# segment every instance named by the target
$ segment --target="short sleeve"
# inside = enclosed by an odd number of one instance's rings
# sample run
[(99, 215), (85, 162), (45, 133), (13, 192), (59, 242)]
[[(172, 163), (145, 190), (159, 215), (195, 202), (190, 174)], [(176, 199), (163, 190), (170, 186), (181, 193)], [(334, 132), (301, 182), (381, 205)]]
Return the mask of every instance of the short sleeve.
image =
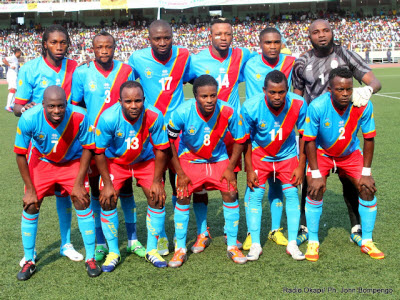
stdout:
[(82, 100), (84, 96), (84, 84), (80, 74), (79, 70), (76, 70), (73, 74), (72, 80), (71, 97), (71, 104), (76, 105), (78, 105)]
[(133, 71), (132, 78), (135, 78), (132, 80), (137, 80), (135, 79), (139, 78), (139, 74), (136, 70), (135, 63), (135, 51), (130, 57), (128, 61), (128, 65), (129, 64)]
[(18, 82), (17, 91), (15, 97), (15, 103), (17, 104), (24, 105), (30, 102), (31, 102), (33, 93), (33, 86), (31, 82), (31, 78), (34, 76), (30, 76), (28, 68), (24, 65), (20, 70), (18, 76)]
[(304, 129), (303, 140), (307, 141), (311, 141), (316, 140), (319, 128), (319, 118), (318, 113), (313, 105), (310, 105), (307, 110), (307, 113), (305, 121)]
[(239, 116), (237, 112), (233, 111), (233, 113), (231, 117), (228, 122), (228, 129), (236, 143), (241, 144), (245, 142), (248, 138), (249, 136), (247, 132), (246, 131), (245, 126), (243, 120), (241, 116)]
[(184, 127), (184, 121), (181, 117), (178, 110), (176, 110), (171, 114), (171, 118), (168, 123), (168, 135), (169, 139), (175, 140), (179, 135), (182, 129), (183, 131)]
[(374, 119), (373, 106), (371, 102), (369, 101), (367, 106), (363, 113), (362, 117), (361, 118), (361, 128), (363, 135), (364, 138), (372, 138), (376, 136), (375, 122)]
[(89, 120), (86, 114), (85, 116), (81, 123), (80, 124), (79, 141), (83, 148), (91, 150), (93, 150), (96, 148), (95, 145), (95, 140), (94, 136), (93, 129), (89, 124)]
[(303, 99), (303, 103), (300, 110), (298, 118), (296, 124), (297, 130), (298, 128), (299, 133), (303, 135), (304, 134), (306, 117), (307, 117), (307, 105), (305, 101)]
[(104, 153), (107, 147), (111, 144), (113, 137), (113, 132), (112, 132), (103, 116), (104, 115), (101, 115), (97, 126), (95, 130), (95, 146), (96, 144), (95, 152), (96, 154), (100, 154)]
[(16, 138), (15, 136), (14, 152), (18, 154), (26, 155), (28, 152), (29, 145), (32, 137), (33, 135), (31, 126), (31, 122), (25, 119), (24, 114), (23, 114), (19, 120), (17, 127)]
[(301, 57), (298, 59), (296, 59), (292, 70), (292, 79), (291, 77), (292, 84), (294, 89), (298, 89), (299, 90), (304, 91), (305, 87), (305, 81), (303, 77), (304, 67), (305, 61)]
[(169, 144), (168, 137), (166, 129), (164, 122), (164, 118), (160, 112), (154, 123), (149, 129), (149, 131), (151, 135), (152, 145), (153, 143), (154, 148), (161, 150), (169, 148)]

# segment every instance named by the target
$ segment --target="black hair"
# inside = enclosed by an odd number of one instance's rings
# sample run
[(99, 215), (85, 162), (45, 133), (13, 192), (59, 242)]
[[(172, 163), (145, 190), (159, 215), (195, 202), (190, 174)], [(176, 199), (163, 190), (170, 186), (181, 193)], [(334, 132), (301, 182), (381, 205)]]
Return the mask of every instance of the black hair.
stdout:
[(50, 33), (57, 32), (61, 32), (65, 34), (67, 41), (67, 45), (69, 48), (70, 42), (70, 40), (68, 32), (64, 27), (58, 24), (53, 24), (46, 28), (46, 29), (43, 34), (42, 41), (42, 54), (45, 58), (47, 54), (47, 51), (44, 45), (47, 41), (49, 37)]
[(14, 48), (13, 51), (14, 54), (18, 53), (16, 52), (21, 52), (22, 54), (22, 50), (19, 48)]
[(210, 31), (212, 31), (212, 26), (215, 24), (228, 24), (232, 26), (232, 23), (226, 18), (218, 18), (213, 20), (212, 19), (210, 26)]
[(329, 74), (329, 85), (335, 77), (348, 78), (346, 79), (353, 78), (353, 73), (346, 67), (337, 67), (339, 68), (332, 69)]
[(193, 94), (196, 96), (198, 88), (204, 86), (215, 86), (218, 90), (218, 84), (216, 80), (212, 76), (208, 75), (202, 75), (200, 76), (194, 80), (193, 87)]
[(259, 37), (260, 42), (262, 38), (265, 34), (272, 33), (277, 33), (281, 38), (281, 34), (279, 30), (273, 27), (268, 27), (264, 29), (260, 32)]
[(93, 37), (92, 43), (94, 47), (95, 38), (96, 39), (98, 37), (103, 36), (107, 37), (111, 37), (113, 41), (113, 45), (115, 46), (115, 38), (109, 33), (105, 31), (102, 31), (98, 33)]
[(288, 82), (286, 77), (285, 74), (278, 70), (274, 70), (266, 75), (264, 82), (264, 87), (267, 88), (269, 80), (270, 81), (274, 83), (281, 83), (283, 80), (285, 83), (287, 91), (288, 89)]
[(119, 90), (120, 97), (121, 99), (121, 95), (124, 88), (140, 88), (144, 96), (144, 91), (142, 86), (139, 82), (130, 80), (123, 83), (120, 87), (120, 92)]

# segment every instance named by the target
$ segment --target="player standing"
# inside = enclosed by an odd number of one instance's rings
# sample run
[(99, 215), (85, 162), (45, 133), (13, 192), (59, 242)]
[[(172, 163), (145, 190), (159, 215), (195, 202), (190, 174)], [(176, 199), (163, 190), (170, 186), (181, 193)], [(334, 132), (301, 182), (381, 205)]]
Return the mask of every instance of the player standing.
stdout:
[[(139, 78), (144, 90), (146, 100), (162, 112), (166, 124), (170, 118), (171, 114), (184, 100), (183, 87), (183, 83), (189, 80), (187, 72), (190, 61), (189, 51), (185, 48), (178, 47), (173, 45), (173, 35), (171, 26), (165, 20), (156, 20), (151, 23), (149, 27), (149, 40), (151, 47), (134, 52), (129, 59), (129, 65), (134, 69), (135, 78)], [(169, 255), (168, 240), (164, 230), (158, 240), (158, 248), (160, 255)], [(174, 208), (176, 201), (175, 175), (170, 168), (169, 173), (170, 181), (173, 191), (172, 202)]]
[[(240, 113), (240, 101), (238, 87), (240, 80), (240, 75), (245, 64), (251, 56), (250, 50), (243, 48), (231, 47), (233, 36), (233, 29), (229, 20), (225, 19), (216, 19), (211, 22), (209, 38), (211, 45), (206, 49), (197, 54), (192, 56), (190, 68), (190, 77), (195, 78), (205, 74), (212, 76), (218, 83), (218, 99), (227, 102), (232, 106), (236, 113)], [(202, 252), (210, 243), (210, 239), (207, 224), (207, 210), (208, 198), (206, 192), (194, 193), (193, 204), (194, 210), (196, 217), (198, 238), (191, 250), (195, 253)], [(225, 140), (229, 157), (231, 155), (234, 142), (228, 131)], [(237, 174), (241, 169), (241, 160), (239, 160), (234, 172)], [(242, 246), (241, 242), (237, 242), (240, 249)]]
[[(254, 95), (262, 93), (264, 86), (264, 80), (266, 75), (275, 70), (283, 72), (288, 80), (288, 86), (290, 89), (292, 73), (295, 57), (281, 54), (282, 40), (281, 33), (275, 28), (269, 27), (262, 30), (259, 35), (259, 45), (261, 49), (261, 54), (250, 58), (246, 64), (243, 71), (243, 77), (246, 84), (246, 99), (251, 99)], [(287, 245), (288, 241), (282, 233), (280, 228), (283, 209), (283, 197), (282, 186), (279, 179), (272, 180), (272, 178), (268, 178), (268, 199), (270, 204), (271, 214), (271, 229), (268, 235), (268, 239), (272, 240), (279, 245)], [(251, 236), (249, 232), (243, 244), (243, 250), (249, 250), (252, 243)], [(248, 204), (245, 197), (246, 216), (247, 216)]]
[[(187, 101), (174, 111), (168, 126), (168, 134), (170, 139), (173, 156), (172, 161), (177, 174), (177, 183), (178, 199), (175, 209), (174, 215), (177, 244), (174, 256), (169, 263), (169, 267), (179, 267), (187, 260), (186, 247), (186, 238), (189, 216), (190, 195), (194, 192), (205, 190), (221, 190), (227, 237), (227, 254), (235, 263), (244, 264), (247, 260), (236, 245), (239, 219), (239, 204), (236, 194), (236, 178), (233, 171), (236, 164), (243, 151), (245, 142), (248, 138), (241, 119), (236, 111), (227, 103), (218, 99), (218, 83), (211, 75), (202, 75), (193, 82), (193, 93), (196, 98)], [(235, 141), (232, 155), (229, 160), (226, 147), (223, 141), (228, 130)], [(181, 132), (181, 137), (178, 154), (174, 142)]]
[[(78, 105), (83, 100), (87, 109), (88, 116), (92, 131), (94, 132), (97, 126), (100, 115), (106, 110), (118, 102), (119, 96), (119, 91), (122, 84), (128, 80), (134, 80), (133, 72), (131, 67), (114, 59), (115, 43), (114, 37), (110, 34), (103, 31), (96, 35), (93, 39), (93, 49), (95, 57), (94, 61), (90, 62), (88, 67), (84, 65), (78, 68), (73, 74), (72, 89), (72, 104)], [(120, 194), (121, 204), (124, 214), (128, 239), (127, 252), (132, 252), (141, 257), (145, 257), (145, 250), (141, 243), (138, 241), (136, 231), (136, 206), (133, 195), (132, 182), (127, 180), (125, 185), (121, 189)], [(101, 262), (108, 253), (108, 249), (102, 229), (100, 219), (99, 188), (99, 174), (93, 158), (90, 168), (89, 181), (91, 188), (91, 206), (93, 210), (95, 218), (97, 246), (96, 247), (96, 260)]]
[(96, 163), (101, 176), (101, 181), (104, 186), (100, 194), (101, 216), (102, 228), (110, 250), (101, 269), (106, 272), (112, 272), (120, 260), (120, 254), (118, 246), (118, 231), (117, 198), (120, 190), (126, 181), (135, 177), (138, 185), (142, 187), (148, 202), (147, 216), (146, 220), (148, 232), (146, 259), (158, 268), (166, 267), (168, 263), (157, 253), (157, 236), (163, 231), (165, 216), (165, 194), (162, 176), (169, 158), (168, 154), (169, 144), (162, 113), (151, 105), (144, 101), (144, 94), (141, 84), (135, 81), (127, 81), (121, 85), (119, 102), (101, 114), (96, 130)]
[[(299, 95), (304, 96), (305, 100), (309, 103), (328, 90), (328, 82), (329, 72), (333, 69), (345, 66), (352, 72), (354, 78), (367, 85), (360, 88), (355, 88), (353, 92), (353, 105), (358, 106), (366, 105), (372, 94), (378, 92), (381, 88), (381, 84), (369, 67), (358, 54), (348, 50), (342, 46), (335, 45), (332, 29), (328, 21), (319, 19), (313, 22), (309, 28), (309, 38), (313, 48), (296, 60), (293, 69), (293, 84), (294, 92)], [(339, 177), (343, 185), (343, 196), (348, 209), (351, 225), (351, 240), (361, 246), (361, 234), (360, 217), (358, 211), (358, 194), (352, 183), (347, 179), (340, 176)], [(304, 212), (305, 199), (307, 188), (304, 184), (301, 206), (301, 210), (302, 216), (298, 239), (298, 244), (307, 240), (307, 228), (305, 227)]]
[[(72, 197), (76, 211), (79, 226), (86, 250), (86, 267), (89, 277), (95, 277), (101, 274), (101, 270), (96, 264), (94, 257), (95, 242), (93, 212), (90, 208), (89, 196), (84, 186), (84, 181), (91, 156), (90, 150), (95, 148), (93, 135), (89, 129), (89, 124), (83, 109), (67, 104), (65, 92), (61, 87), (51, 86), (45, 89), (43, 97), (43, 105), (37, 105), (22, 115), (18, 123), (14, 151), (17, 155), (17, 164), (26, 188), (23, 200), (23, 208), (21, 223), (21, 232), (26, 261), (17, 276), (18, 280), (28, 280), (36, 270), (34, 254), (40, 207), (44, 197), (53, 195), (57, 184)], [(33, 144), (29, 165), (27, 159), (31, 140)]]
[[(76, 62), (65, 57), (67, 53), (70, 42), (69, 36), (67, 30), (60, 25), (52, 25), (45, 29), (42, 39), (42, 56), (27, 62), (21, 68), (18, 75), (18, 86), (15, 98), (15, 104), (13, 109), (15, 116), (20, 116), (25, 111), (42, 102), (44, 90), (49, 86), (54, 85), (61, 86), (64, 90), (68, 101), (70, 99), (71, 91), (72, 75), (77, 65)], [(72, 205), (69, 197), (56, 192), (56, 204), (59, 221), (61, 240), (61, 244), (60, 253), (74, 261), (79, 261), (83, 260), (83, 256), (75, 250), (70, 240), (71, 223), (72, 213)], [(24, 262), (24, 257), (20, 262), (21, 266)]]
[(263, 92), (245, 101), (242, 107), (241, 113), (247, 130), (250, 134), (251, 143), (247, 144), (245, 159), (248, 186), (245, 195), (246, 209), (247, 225), (252, 238), (252, 245), (247, 256), (247, 260), (257, 260), (262, 253), (260, 241), (260, 236), (262, 209), (262, 201), (265, 191), (265, 184), (268, 178), (279, 179), (282, 185), (283, 192), (286, 198), (286, 207), (289, 241), (286, 251), (296, 260), (304, 260), (304, 255), (299, 249), (296, 242), (297, 232), (299, 226), (300, 214), (297, 187), (303, 181), (306, 160), (304, 149), (304, 141), (300, 141), (300, 162), (297, 156), (296, 134), (294, 128), (296, 126), (301, 136), (302, 133), (307, 109), (307, 105), (302, 97), (288, 91), (288, 83), (285, 74), (275, 69), (265, 77)]
[(8, 66), (8, 68), (6, 78), (7, 80), (9, 93), (7, 99), (7, 103), (5, 109), (10, 112), (13, 112), (14, 101), (15, 99), (15, 95), (17, 88), (17, 79), (19, 67), (19, 62), (18, 60), (22, 54), (22, 52), (19, 48), (15, 48), (13, 51), (13, 55), (5, 58), (3, 60), (4, 65)]
[[(372, 233), (374, 228), (377, 211), (377, 201), (375, 195), (376, 189), (374, 180), (371, 174), (371, 167), (374, 149), (374, 138), (376, 134), (372, 103), (368, 102), (365, 106), (357, 107), (351, 104), (353, 88), (353, 73), (345, 67), (340, 67), (330, 71), (328, 83), (328, 92), (313, 100), (308, 109), (305, 129), (303, 138), (306, 142), (305, 146), (309, 165), (307, 179), (309, 183), (306, 201), (306, 217), (308, 226), (309, 240), (306, 255), (306, 260), (315, 261), (319, 260), (319, 243), (318, 234), (320, 217), (322, 213), (323, 195), (326, 189), (326, 180), (330, 170), (337, 168), (339, 176), (348, 178), (358, 191), (359, 213), (361, 218), (362, 234), (361, 251), (376, 259), (383, 259), (384, 255), (375, 245), (372, 240)], [(356, 134), (361, 126), (364, 140), (363, 153), (361, 151), (360, 142)]]

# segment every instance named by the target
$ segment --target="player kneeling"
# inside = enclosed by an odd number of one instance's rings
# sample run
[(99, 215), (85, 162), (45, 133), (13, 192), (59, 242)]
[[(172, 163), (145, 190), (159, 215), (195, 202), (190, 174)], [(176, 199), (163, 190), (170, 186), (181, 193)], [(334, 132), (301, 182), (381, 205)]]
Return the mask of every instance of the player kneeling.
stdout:
[[(194, 192), (198, 192), (204, 190), (220, 190), (222, 195), (225, 224), (227, 234), (228, 256), (236, 263), (243, 264), (248, 261), (236, 245), (239, 219), (239, 204), (236, 198), (237, 184), (233, 170), (244, 148), (244, 144), (248, 137), (245, 131), (242, 120), (229, 104), (217, 99), (218, 89), (218, 83), (212, 76), (203, 75), (194, 80), (193, 91), (195, 98), (187, 101), (181, 105), (173, 112), (168, 127), (168, 134), (171, 141), (171, 147), (173, 156), (172, 162), (177, 174), (177, 185), (178, 199), (175, 209), (174, 215), (177, 244), (174, 255), (168, 265), (172, 267), (179, 267), (187, 260), (186, 247), (186, 239), (189, 216), (190, 195)], [(229, 161), (224, 139), (228, 130), (235, 140), (232, 157)], [(178, 154), (173, 142), (181, 132), (181, 137)]]
[[(62, 190), (70, 194), (77, 213), (78, 224), (84, 242), (86, 253), (86, 267), (89, 277), (95, 277), (101, 274), (101, 270), (97, 265), (94, 259), (95, 242), (93, 213), (89, 206), (90, 202), (88, 193), (84, 186), (85, 177), (92, 155), (89, 149), (94, 149), (94, 136), (90, 130), (88, 120), (83, 109), (67, 104), (66, 97), (64, 90), (57, 86), (50, 86), (45, 90), (43, 98), (43, 105), (34, 106), (22, 115), (18, 125), (14, 150), (17, 154), (17, 164), (25, 185), (26, 190), (23, 199), (24, 207), (21, 224), (22, 239), (26, 261), (17, 276), (18, 280), (28, 280), (36, 270), (34, 253), (40, 206), (45, 196), (54, 195), (56, 186), (60, 186)], [(30, 156), (29, 166), (26, 157), (31, 139), (33, 148)]]
[(146, 196), (148, 203), (147, 216), (146, 220), (148, 232), (147, 248), (145, 258), (157, 267), (167, 267), (167, 262), (157, 253), (157, 236), (163, 231), (165, 218), (165, 193), (162, 176), (169, 158), (169, 146), (168, 137), (165, 129), (163, 115), (159, 110), (145, 102), (143, 89), (139, 82), (127, 81), (121, 85), (119, 103), (114, 104), (101, 115), (96, 130), (96, 163), (101, 176), (101, 190), (100, 197), (102, 229), (109, 247), (109, 252), (101, 269), (106, 272), (112, 272), (121, 259), (118, 244), (118, 227), (117, 202), (118, 195), (125, 182), (134, 177)]
[(278, 70), (274, 70), (265, 77), (263, 92), (245, 101), (241, 111), (246, 129), (250, 133), (251, 143), (247, 143), (245, 159), (248, 186), (245, 193), (246, 215), (248, 230), (251, 235), (252, 243), (246, 259), (256, 261), (262, 253), (260, 242), (260, 236), (262, 209), (262, 201), (265, 191), (265, 184), (268, 178), (271, 187), (278, 178), (278, 186), (286, 197), (286, 210), (289, 242), (285, 251), (296, 260), (304, 260), (305, 256), (299, 249), (296, 242), (297, 232), (300, 219), (299, 200), (296, 186), (302, 183), (305, 165), (304, 141), (300, 141), (300, 164), (297, 155), (295, 125), (302, 135), (307, 108), (307, 105), (303, 98), (293, 93), (288, 92), (288, 83), (284, 74)]
[[(309, 235), (309, 242), (305, 256), (307, 260), (314, 261), (319, 260), (319, 243), (318, 234), (320, 217), (322, 213), (323, 195), (326, 189), (326, 180), (330, 169), (338, 170), (340, 176), (346, 177), (352, 182), (359, 192), (359, 213), (361, 218), (362, 236), (362, 242), (361, 251), (376, 259), (384, 259), (384, 254), (375, 245), (372, 240), (372, 233), (374, 228), (377, 211), (377, 201), (375, 195), (376, 189), (374, 180), (371, 174), (371, 166), (374, 148), (375, 127), (372, 103), (368, 102), (367, 106), (357, 107), (351, 104), (353, 85), (352, 73), (346, 68), (341, 67), (331, 71), (329, 75), (329, 91), (314, 100), (308, 108), (305, 129), (303, 138), (306, 142), (305, 146), (309, 165), (307, 179), (309, 186), (306, 201), (306, 217)], [(364, 140), (363, 153), (361, 151), (360, 142), (356, 134), (361, 126)]]

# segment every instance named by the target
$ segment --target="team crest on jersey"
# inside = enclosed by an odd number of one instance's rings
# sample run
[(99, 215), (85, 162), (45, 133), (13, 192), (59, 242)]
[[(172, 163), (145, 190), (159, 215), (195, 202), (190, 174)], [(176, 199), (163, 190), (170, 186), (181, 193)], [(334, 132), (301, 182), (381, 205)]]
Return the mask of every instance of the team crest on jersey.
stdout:
[(330, 128), (332, 124), (329, 118), (326, 118), (324, 121), (323, 126), (326, 128)]
[(191, 135), (195, 135), (197, 131), (196, 127), (193, 125), (191, 125), (188, 129), (188, 134)]
[(339, 64), (337, 60), (338, 59), (333, 59), (331, 62), (331, 68), (334, 69), (338, 67), (339, 65)]
[(120, 129), (119, 128), (116, 132), (116, 137), (119, 138), (123, 138), (124, 136), (124, 132)]
[(255, 76), (255, 80), (258, 81), (260, 81), (262, 78), (261, 74), (257, 73)]
[(96, 90), (97, 88), (96, 82), (92, 80), (93, 81), (90, 81), (88, 85), (89, 85), (90, 92), (91, 90), (92, 92)]
[(261, 120), (259, 124), (259, 128), (262, 130), (266, 129), (267, 128), (267, 124), (265, 120)]
[(37, 137), (38, 139), (43, 141), (44, 139), (45, 141), (46, 135), (45, 133), (41, 131), (41, 132), (38, 133)]
[(48, 82), (47, 78), (43, 76), (40, 80), (40, 86), (44, 88), (46, 88), (48, 86)]
[(150, 78), (148, 79), (152, 78), (153, 71), (149, 68), (146, 68), (145, 70), (145, 74), (146, 78)]
[(309, 65), (306, 67), (306, 71), (312, 71), (312, 65)]

